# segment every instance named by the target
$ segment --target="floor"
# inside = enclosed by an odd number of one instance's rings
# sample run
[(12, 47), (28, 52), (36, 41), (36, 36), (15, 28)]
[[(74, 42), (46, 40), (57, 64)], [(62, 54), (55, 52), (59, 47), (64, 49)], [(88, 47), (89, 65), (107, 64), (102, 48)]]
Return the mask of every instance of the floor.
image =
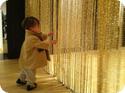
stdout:
[(25, 86), (21, 86), (17, 85), (16, 84), (15, 82), (18, 76), (19, 70), (18, 64), (17, 60), (2, 60), (4, 61), (0, 61), (0, 85), (2, 88), (2, 89), (8, 93), (73, 93), (71, 92), (70, 91), (70, 90), (66, 88), (60, 83), (56, 80), (55, 79), (55, 78), (45, 72), (41, 69), (38, 69), (37, 72), (37, 81), (38, 87), (35, 89), (31, 91), (27, 91), (25, 88)]

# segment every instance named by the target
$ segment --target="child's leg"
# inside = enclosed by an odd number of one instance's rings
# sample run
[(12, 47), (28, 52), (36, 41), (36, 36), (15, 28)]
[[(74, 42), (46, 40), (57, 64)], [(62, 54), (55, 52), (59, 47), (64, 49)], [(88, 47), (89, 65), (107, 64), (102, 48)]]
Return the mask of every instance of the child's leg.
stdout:
[(26, 69), (25, 73), (26, 71), (27, 84), (27, 90), (31, 90), (35, 88), (36, 88), (37, 84), (36, 86), (35, 80), (36, 82), (36, 76), (35, 78), (36, 72), (36, 70)]
[(18, 84), (25, 85), (26, 83), (26, 79), (25, 81), (26, 77), (25, 70), (22, 70), (20, 74), (19, 79), (15, 82)]
[(31, 85), (35, 83), (36, 79), (35, 74), (36, 76), (36, 70), (33, 70), (27, 69), (26, 73), (27, 83), (29, 85)]
[(20, 74), (19, 80), (20, 79), (21, 81), (25, 81), (26, 77), (25, 71), (23, 69)]

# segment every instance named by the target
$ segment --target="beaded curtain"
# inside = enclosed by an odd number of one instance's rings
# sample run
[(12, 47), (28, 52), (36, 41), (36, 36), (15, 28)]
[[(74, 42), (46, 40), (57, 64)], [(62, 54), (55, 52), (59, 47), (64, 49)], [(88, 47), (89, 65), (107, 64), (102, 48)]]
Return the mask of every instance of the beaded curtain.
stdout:
[(26, 6), (25, 11), (26, 16), (34, 16), (38, 18), (39, 20), (40, 16), (40, 10), (39, 5), (40, 7), (39, 3), (40, 5), (39, 0), (25, 0), (25, 8)]
[(59, 42), (53, 46), (53, 52), (52, 59), (49, 63), (47, 67), (47, 71), (51, 74), (57, 77), (57, 79), (70, 89), (75, 93), (118, 93), (125, 85), (125, 63), (124, 65), (125, 57), (125, 49), (121, 47), (121, 38), (122, 34), (120, 29), (122, 24), (119, 14), (120, 12), (120, 3), (116, 0), (26, 0), (26, 14), (27, 16), (31, 15), (35, 16), (40, 19), (41, 23), (41, 27), (42, 31), (46, 33), (50, 31), (54, 31), (54, 37), (49, 39), (55, 39)]

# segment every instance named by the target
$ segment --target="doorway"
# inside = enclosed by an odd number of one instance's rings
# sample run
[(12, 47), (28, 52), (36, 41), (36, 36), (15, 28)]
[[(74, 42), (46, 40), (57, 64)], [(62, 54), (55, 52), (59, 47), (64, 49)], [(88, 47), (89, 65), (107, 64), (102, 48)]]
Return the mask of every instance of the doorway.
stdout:
[(0, 60), (6, 59), (6, 58), (10, 59), (14, 59), (19, 57), (22, 44), (22, 43), (24, 39), (25, 32), (24, 31), (21, 27), (21, 21), (24, 19), (25, 15), (25, 0), (0, 0)]
[(21, 23), (25, 16), (25, 0), (8, 0), (7, 3), (7, 41), (8, 53), (7, 55), (8, 59), (14, 59), (19, 58), (20, 54), (21, 47), (24, 40), (25, 32), (22, 28), (21, 25)]

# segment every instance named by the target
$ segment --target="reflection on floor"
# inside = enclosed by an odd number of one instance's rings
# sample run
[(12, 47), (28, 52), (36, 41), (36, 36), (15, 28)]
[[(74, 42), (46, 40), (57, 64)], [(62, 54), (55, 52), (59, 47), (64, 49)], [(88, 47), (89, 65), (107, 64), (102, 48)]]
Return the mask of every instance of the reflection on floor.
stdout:
[(5, 38), (3, 41), (3, 52), (4, 54), (8, 53), (7, 42), (7, 40)]
[(0, 60), (8, 59), (8, 58), (7, 54), (2, 54), (4, 53), (0, 54)]
[(31, 91), (30, 92), (26, 91), (25, 86), (17, 86), (15, 82), (18, 76), (19, 70), (17, 60), (3, 60), (5, 61), (0, 61), (0, 85), (4, 91), (8, 92), (9, 93), (71, 93), (69, 89), (67, 89), (54, 79), (54, 77), (53, 77), (50, 75), (49, 75), (41, 69), (38, 69), (37, 74), (37, 82), (38, 86), (35, 90)]

